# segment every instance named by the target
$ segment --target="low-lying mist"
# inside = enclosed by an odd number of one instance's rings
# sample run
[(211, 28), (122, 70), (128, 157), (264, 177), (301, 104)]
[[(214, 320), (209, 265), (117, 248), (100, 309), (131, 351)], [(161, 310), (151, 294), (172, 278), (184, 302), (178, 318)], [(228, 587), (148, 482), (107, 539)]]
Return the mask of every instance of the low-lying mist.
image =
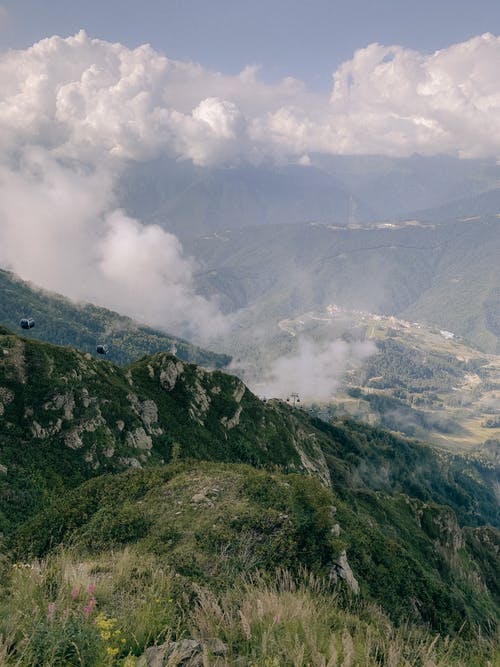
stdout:
[(319, 342), (307, 337), (299, 337), (296, 349), (273, 359), (262, 367), (260, 377), (256, 378), (253, 360), (249, 357), (239, 360), (234, 369), (249, 385), (252, 390), (260, 396), (285, 398), (294, 393), (298, 393), (301, 401), (322, 400), (326, 401), (332, 398), (338, 390), (345, 372), (351, 367), (358, 365), (369, 356), (378, 352), (374, 342), (347, 342), (341, 339)]

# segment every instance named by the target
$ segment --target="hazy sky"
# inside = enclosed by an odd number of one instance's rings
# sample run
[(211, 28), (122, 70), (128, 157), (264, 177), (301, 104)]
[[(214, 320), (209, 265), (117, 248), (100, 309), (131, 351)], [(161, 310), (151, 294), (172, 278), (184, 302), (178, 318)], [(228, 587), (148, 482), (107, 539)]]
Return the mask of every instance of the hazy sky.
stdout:
[(394, 44), (429, 53), (486, 32), (500, 34), (500, 1), (494, 0), (171, 0), (0, 0), (0, 48), (25, 48), (44, 37), (56, 34), (66, 37), (83, 29), (92, 37), (120, 43), (131, 48), (147, 42), (170, 58), (200, 62), (206, 68), (234, 74), (248, 65), (259, 65), (262, 69), (260, 76), (265, 81), (274, 81), (286, 76), (293, 76), (304, 80), (310, 88), (329, 91), (333, 72), (341, 62), (351, 58), (355, 50), (376, 41), (389, 47)]

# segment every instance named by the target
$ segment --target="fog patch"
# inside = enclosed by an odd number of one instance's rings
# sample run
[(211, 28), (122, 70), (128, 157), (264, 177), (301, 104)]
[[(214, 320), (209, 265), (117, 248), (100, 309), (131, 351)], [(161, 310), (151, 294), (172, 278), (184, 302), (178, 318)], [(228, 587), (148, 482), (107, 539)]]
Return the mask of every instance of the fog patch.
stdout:
[(285, 398), (293, 392), (297, 392), (302, 400), (329, 400), (335, 395), (348, 368), (359, 364), (368, 357), (377, 352), (376, 346), (371, 342), (348, 342), (341, 340), (337, 340), (326, 342), (317, 342), (304, 337), (299, 339), (297, 350), (274, 360), (268, 366), (259, 382), (255, 383), (250, 387), (260, 395)]
[(61, 161), (46, 150), (39, 147), (26, 149), (15, 165), (0, 165), (0, 264), (27, 280), (78, 301), (88, 301), (132, 317), (141, 322), (203, 342), (226, 331), (227, 322), (215, 303), (196, 294), (193, 284), (194, 261), (184, 255), (181, 243), (175, 236), (154, 225), (143, 225), (114, 206), (113, 186), (117, 171), (108, 164), (97, 166), (75, 162)]

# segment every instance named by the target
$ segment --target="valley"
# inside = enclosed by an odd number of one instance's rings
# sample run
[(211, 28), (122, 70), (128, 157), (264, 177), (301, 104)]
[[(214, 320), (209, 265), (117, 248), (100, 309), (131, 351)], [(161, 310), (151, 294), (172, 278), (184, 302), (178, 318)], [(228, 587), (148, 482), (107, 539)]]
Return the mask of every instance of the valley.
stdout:
[(176, 2), (0, 0), (0, 441), (0, 667), (500, 667), (500, 8), (494, 1), (425, 3), (369, 2)]
[[(340, 387), (330, 401), (324, 401), (318, 409), (331, 416), (347, 414), (372, 424), (378, 424), (448, 449), (491, 459), (497, 466), (500, 459), (500, 423), (495, 416), (499, 414), (500, 398), (500, 357), (478, 351), (452, 332), (388, 316), (359, 311), (353, 311), (331, 304), (322, 312), (307, 312), (296, 318), (279, 321), (278, 326), (289, 338), (307, 337), (319, 344), (332, 338), (347, 338), (359, 341), (373, 341), (376, 346), (373, 355), (345, 373)], [(306, 406), (312, 398), (304, 395)]]

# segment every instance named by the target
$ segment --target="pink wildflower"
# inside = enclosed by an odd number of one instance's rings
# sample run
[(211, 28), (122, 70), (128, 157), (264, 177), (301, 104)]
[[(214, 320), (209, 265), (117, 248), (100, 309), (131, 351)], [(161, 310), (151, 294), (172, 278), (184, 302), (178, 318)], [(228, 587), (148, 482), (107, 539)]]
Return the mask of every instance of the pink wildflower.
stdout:
[(96, 599), (93, 597), (89, 598), (89, 599), (84, 607), (83, 612), (86, 618), (89, 618), (96, 604)]
[(71, 597), (74, 601), (75, 600), (78, 598), (79, 594), (79, 588), (75, 586), (75, 587), (72, 588), (71, 593)]
[(96, 584), (94, 583), (90, 583), (87, 587), (87, 592), (89, 596), (92, 596), (96, 589)]

